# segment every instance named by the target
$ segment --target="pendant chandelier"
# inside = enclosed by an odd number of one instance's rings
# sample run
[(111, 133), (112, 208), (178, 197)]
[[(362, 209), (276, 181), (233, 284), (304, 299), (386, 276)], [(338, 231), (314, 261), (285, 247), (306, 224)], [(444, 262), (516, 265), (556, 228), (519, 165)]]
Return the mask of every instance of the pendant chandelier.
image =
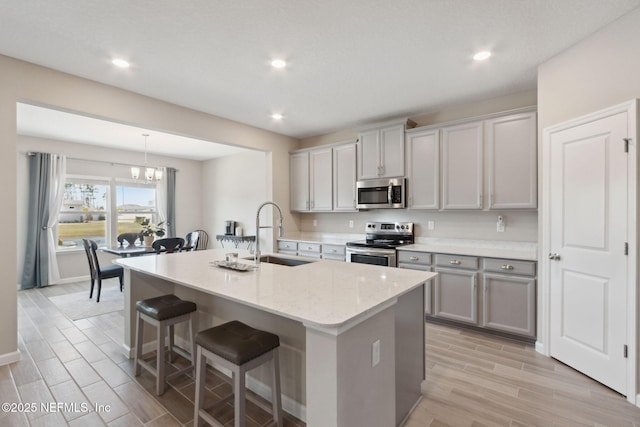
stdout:
[[(145, 180), (148, 181), (161, 180), (162, 178), (163, 172), (161, 168), (149, 167), (147, 164), (147, 138), (150, 134), (142, 134), (145, 139), (144, 164), (145, 175), (144, 176)], [(131, 177), (136, 180), (139, 179), (140, 175), (141, 168), (134, 165), (131, 169)]]

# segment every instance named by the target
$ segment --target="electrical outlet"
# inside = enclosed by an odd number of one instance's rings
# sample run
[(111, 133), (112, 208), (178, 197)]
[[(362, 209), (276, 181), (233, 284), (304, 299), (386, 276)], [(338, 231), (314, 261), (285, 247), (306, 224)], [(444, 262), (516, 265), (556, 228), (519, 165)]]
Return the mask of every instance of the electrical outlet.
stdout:
[(376, 340), (372, 345), (372, 367), (375, 367), (380, 361), (380, 340)]
[(504, 232), (505, 230), (505, 224), (504, 217), (502, 216), (498, 216), (497, 227), (497, 232)]
[(435, 226), (435, 225), (434, 221), (428, 221), (427, 226), (428, 230), (434, 230)]
[(313, 221), (313, 225), (315, 228), (318, 224), (318, 222), (315, 218)]
[(354, 222), (353, 220), (349, 220), (349, 228), (354, 228)]

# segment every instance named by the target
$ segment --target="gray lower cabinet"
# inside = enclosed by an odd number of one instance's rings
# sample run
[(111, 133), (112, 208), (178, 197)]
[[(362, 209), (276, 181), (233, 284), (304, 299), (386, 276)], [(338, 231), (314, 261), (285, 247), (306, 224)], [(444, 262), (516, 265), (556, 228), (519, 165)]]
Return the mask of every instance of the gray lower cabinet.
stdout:
[[(478, 279), (478, 272), (475, 270), (468, 270), (463, 267), (464, 261), (459, 258), (472, 258), (474, 257), (458, 257), (442, 256), (438, 254), (436, 257), (436, 266), (434, 270), (439, 275), (435, 278), (434, 301), (434, 316), (466, 323), (474, 325), (478, 325), (478, 293), (477, 289)], [(438, 266), (445, 263), (438, 258), (446, 257), (448, 262), (453, 261), (454, 267), (444, 267)], [(477, 266), (477, 258), (472, 260)]]
[(322, 258), (324, 259), (342, 261), (346, 260), (346, 245), (330, 244), (324, 244), (323, 242), (321, 252), (322, 250)]
[(482, 292), (482, 326), (486, 328), (529, 337), (536, 337), (536, 295), (535, 262), (494, 259), (484, 259), (484, 266)]
[(279, 240), (278, 243), (278, 253), (280, 253), (292, 255), (297, 255), (298, 247), (298, 243), (295, 241), (289, 241)]
[(321, 258), (321, 244), (317, 243), (303, 242), (298, 242), (298, 255), (301, 256), (313, 258)]
[(398, 267), (438, 272), (438, 276), (425, 287), (425, 315), (528, 338), (536, 338), (536, 262), (446, 254), (434, 254), (425, 252), (400, 250), (398, 254)]
[(330, 259), (332, 260), (345, 261), (346, 254), (345, 245), (341, 244), (328, 244), (316, 242), (288, 240), (282, 240), (278, 239), (278, 253), (292, 255), (314, 258)]
[[(397, 264), (398, 268), (403, 268), (426, 271), (433, 271), (431, 266), (432, 262), (432, 255), (428, 253), (416, 251), (399, 251)], [(433, 315), (432, 300), (432, 281), (428, 281), (425, 285), (424, 293), (425, 305), (425, 314), (429, 315)]]

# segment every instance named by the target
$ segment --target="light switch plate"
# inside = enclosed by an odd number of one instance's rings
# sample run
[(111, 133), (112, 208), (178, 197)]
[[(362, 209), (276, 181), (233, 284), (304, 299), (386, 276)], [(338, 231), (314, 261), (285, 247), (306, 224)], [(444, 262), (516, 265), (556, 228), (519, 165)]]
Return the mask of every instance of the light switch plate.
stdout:
[(380, 361), (380, 340), (376, 340), (372, 345), (372, 367), (375, 367)]

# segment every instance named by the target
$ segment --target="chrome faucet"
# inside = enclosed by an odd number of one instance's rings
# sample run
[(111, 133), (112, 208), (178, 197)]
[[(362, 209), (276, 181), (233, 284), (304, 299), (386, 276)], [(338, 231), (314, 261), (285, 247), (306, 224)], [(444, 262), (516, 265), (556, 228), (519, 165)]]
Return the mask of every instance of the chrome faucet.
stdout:
[(283, 235), (283, 217), (281, 209), (275, 202), (267, 201), (260, 205), (258, 208), (256, 216), (256, 248), (254, 254), (254, 264), (257, 266), (260, 262), (260, 258), (261, 254), (260, 249), (260, 234), (259, 230), (262, 228), (274, 228), (271, 226), (260, 226), (260, 213), (262, 208), (267, 205), (272, 205), (276, 207), (278, 211), (280, 216), (278, 225), (279, 231), (279, 236), (282, 237)]

